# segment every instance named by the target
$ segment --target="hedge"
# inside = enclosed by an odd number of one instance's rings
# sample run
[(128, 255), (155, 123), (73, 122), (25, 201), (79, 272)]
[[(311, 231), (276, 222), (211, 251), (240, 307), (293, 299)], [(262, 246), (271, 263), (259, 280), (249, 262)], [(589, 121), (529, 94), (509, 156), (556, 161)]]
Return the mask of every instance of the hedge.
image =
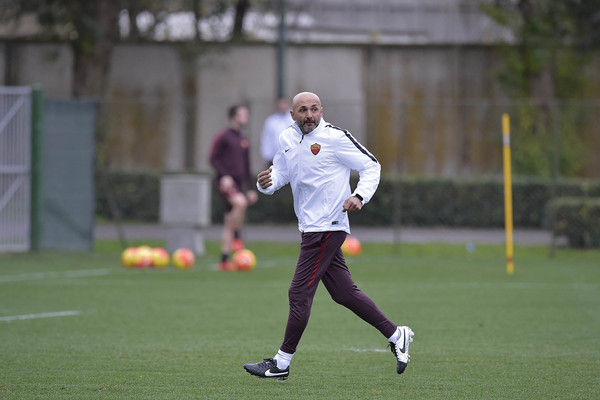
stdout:
[(570, 246), (578, 248), (595, 248), (600, 247), (600, 198), (572, 197), (561, 197), (550, 201), (548, 205), (548, 220), (550, 227), (556, 236), (565, 235)]
[[(159, 220), (160, 174), (144, 171), (104, 171), (95, 173), (96, 203), (95, 208), (97, 217), (109, 219), (114, 219), (115, 208), (121, 218), (125, 220), (149, 222), (155, 222)], [(110, 206), (113, 201), (114, 207)]]
[[(383, 177), (375, 196), (362, 212), (351, 215), (352, 225), (391, 226), (399, 220), (403, 225), (418, 226), (485, 227), (504, 227), (503, 184), (501, 178), (462, 179), (419, 177), (410, 177), (399, 180)], [(159, 218), (160, 173), (122, 171), (106, 171), (96, 176), (96, 212), (98, 217), (113, 219), (109, 201), (112, 196), (122, 218), (126, 220), (157, 222)], [(514, 227), (541, 228), (546, 225), (546, 205), (552, 197), (552, 185), (549, 180), (516, 178), (513, 183), (513, 193)], [(248, 223), (296, 223), (289, 185), (271, 196), (260, 195), (258, 203), (249, 208), (247, 219)], [(600, 197), (600, 180), (577, 180), (560, 180), (555, 188), (557, 197)], [(223, 202), (213, 190), (212, 199), (212, 222), (221, 222), (224, 209)], [(357, 177), (353, 175), (351, 185), (355, 188)]]

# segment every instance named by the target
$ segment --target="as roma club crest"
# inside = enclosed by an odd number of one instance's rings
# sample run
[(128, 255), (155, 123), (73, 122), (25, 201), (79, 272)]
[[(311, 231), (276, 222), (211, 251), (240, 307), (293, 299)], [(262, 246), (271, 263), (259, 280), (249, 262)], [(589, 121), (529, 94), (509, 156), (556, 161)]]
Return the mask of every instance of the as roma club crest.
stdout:
[(316, 155), (320, 152), (321, 146), (321, 145), (316, 143), (312, 145), (311, 146), (311, 152), (315, 155)]

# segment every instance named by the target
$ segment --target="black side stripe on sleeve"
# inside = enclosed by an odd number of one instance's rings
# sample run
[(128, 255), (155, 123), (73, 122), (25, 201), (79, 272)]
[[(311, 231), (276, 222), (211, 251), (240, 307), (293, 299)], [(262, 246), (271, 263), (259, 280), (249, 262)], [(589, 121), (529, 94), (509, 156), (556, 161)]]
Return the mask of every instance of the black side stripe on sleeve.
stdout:
[(369, 157), (373, 162), (378, 163), (378, 160), (363, 147), (347, 130), (328, 124), (326, 127), (330, 127), (338, 130), (343, 131), (346, 136), (361, 152)]

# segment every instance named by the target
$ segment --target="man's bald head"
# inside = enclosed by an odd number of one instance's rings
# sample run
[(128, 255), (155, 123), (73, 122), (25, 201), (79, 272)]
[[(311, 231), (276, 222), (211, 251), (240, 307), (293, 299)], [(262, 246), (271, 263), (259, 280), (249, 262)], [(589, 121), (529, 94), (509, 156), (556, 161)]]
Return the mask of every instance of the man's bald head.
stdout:
[(300, 101), (304, 102), (306, 101), (310, 102), (313, 101), (319, 105), (320, 106), (321, 106), (321, 102), (319, 97), (314, 93), (310, 92), (303, 92), (299, 93), (295, 96), (294, 97), (292, 101), (292, 108), (296, 108), (295, 107)]
[(303, 133), (304, 134), (310, 133), (313, 130), (318, 126), (322, 118), (323, 110), (319, 97), (315, 94), (311, 92), (302, 92), (293, 97), (291, 115)]

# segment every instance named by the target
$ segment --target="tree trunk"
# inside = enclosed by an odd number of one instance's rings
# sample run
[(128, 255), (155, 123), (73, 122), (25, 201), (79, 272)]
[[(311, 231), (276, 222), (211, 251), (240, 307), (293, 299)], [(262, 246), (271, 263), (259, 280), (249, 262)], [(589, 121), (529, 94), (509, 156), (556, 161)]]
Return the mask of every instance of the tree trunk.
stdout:
[(232, 35), (232, 40), (242, 39), (243, 35), (243, 23), (245, 15), (249, 7), (249, 3), (248, 0), (237, 0), (235, 10), (234, 25)]
[(112, 0), (99, 0), (95, 2), (90, 2), (84, 7), (82, 23), (78, 30), (79, 35), (73, 44), (75, 61), (74, 66), (75, 72), (73, 93), (76, 98), (85, 97), (102, 97), (105, 93), (106, 85), (114, 43), (119, 39), (118, 14), (118, 8), (116, 2)]

